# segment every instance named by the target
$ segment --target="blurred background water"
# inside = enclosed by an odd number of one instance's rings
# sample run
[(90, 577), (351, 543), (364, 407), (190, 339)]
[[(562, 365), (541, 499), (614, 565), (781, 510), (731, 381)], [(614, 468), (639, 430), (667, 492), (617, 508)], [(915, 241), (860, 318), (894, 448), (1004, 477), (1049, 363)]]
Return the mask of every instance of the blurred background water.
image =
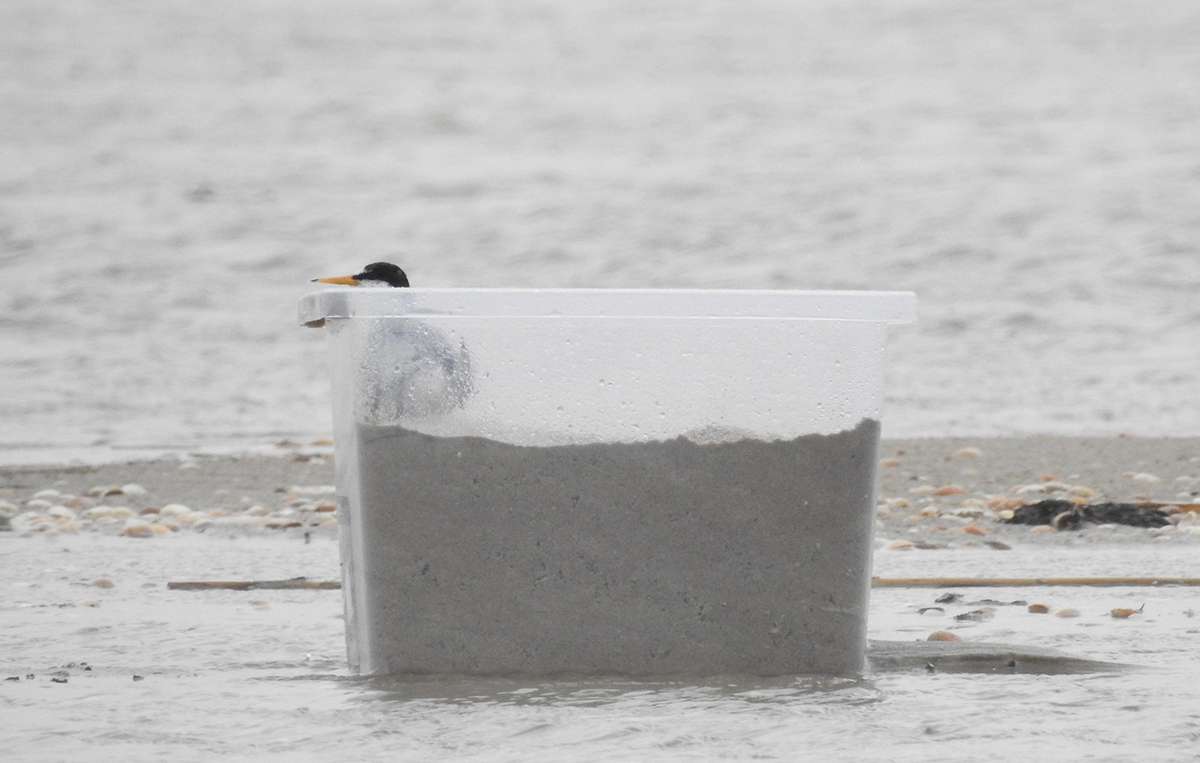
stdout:
[(249, 0), (242, 2), (6, 0), (0, 17), (0, 461), (52, 461), (106, 450), (243, 447), (331, 431), (323, 333), (297, 327), (294, 307), (316, 276), (347, 273), (380, 258), (402, 263), (416, 285), (906, 289), (919, 293), (921, 324), (892, 332), (884, 436), (1029, 433), (1194, 435), (1200, 425), (1200, 8), (1190, 0), (1032, 0), (966, 4), (944, 0), (508, 0), (377, 1)]

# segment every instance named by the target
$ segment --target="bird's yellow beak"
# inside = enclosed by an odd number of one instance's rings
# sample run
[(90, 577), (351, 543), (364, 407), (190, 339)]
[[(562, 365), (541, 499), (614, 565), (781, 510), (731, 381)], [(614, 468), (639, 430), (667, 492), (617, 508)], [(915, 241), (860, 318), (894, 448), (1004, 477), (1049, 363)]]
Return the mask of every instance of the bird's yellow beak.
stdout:
[(338, 276), (336, 277), (329, 277), (313, 279), (314, 282), (318, 282), (343, 285), (358, 285), (361, 283), (351, 276)]

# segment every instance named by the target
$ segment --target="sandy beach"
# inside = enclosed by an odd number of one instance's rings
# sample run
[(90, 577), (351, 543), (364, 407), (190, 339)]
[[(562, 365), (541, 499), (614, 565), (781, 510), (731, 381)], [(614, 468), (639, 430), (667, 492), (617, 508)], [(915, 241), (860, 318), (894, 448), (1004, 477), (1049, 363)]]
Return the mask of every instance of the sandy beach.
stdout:
[[(98, 760), (176, 759), (324, 760), (354, 752), (385, 752), (432, 760), (560, 759), (565, 745), (616, 758), (635, 748), (647, 759), (676, 760), (676, 745), (712, 757), (743, 758), (748, 745), (785, 760), (802, 728), (804, 743), (842, 760), (890, 760), (898, 740), (943, 740), (930, 760), (1001, 759), (1030, 740), (1050, 760), (1130, 748), (1169, 755), (1194, 750), (1194, 642), (1197, 631), (1195, 587), (873, 588), (869, 616), (871, 670), (863, 677), (761, 679), (734, 677), (686, 682), (607, 679), (388, 680), (355, 677), (347, 666), (341, 592), (325, 590), (181, 590), (167, 585), (176, 581), (337, 580), (340, 574), (329, 447), (283, 446), (275, 457), (195, 457), (97, 465), (0, 467), (0, 509), (12, 530), (0, 533), (0, 630), (5, 640), (0, 697), (6, 720), (0, 740), (23, 761), (73, 759), (94, 747)], [(1194, 512), (1158, 530), (1098, 525), (1060, 532), (1004, 524), (994, 502), (1059, 497), (1194, 503), (1200, 466), (1200, 439), (1126, 438), (936, 438), (882, 442), (874, 575), (886, 577), (927, 576), (1194, 575)], [(1062, 739), (1012, 730), (1045, 728), (1047, 701), (1062, 715)], [(943, 643), (961, 658), (926, 656), (929, 635), (943, 631), (963, 640)], [(980, 738), (1005, 740), (991, 757), (970, 756)], [(1138, 725), (1118, 729), (1114, 723), (1140, 710)], [(1182, 680), (1163, 682), (1167, 669)], [(1136, 614), (1116, 619), (1118, 607)]]
[[(877, 541), (901, 539), (949, 547), (998, 539), (1006, 543), (1077, 542), (1082, 539), (1171, 539), (1200, 542), (1200, 536), (1186, 531), (1197, 526), (1186, 511), (1167, 529), (1085, 526), (1078, 531), (1042, 532), (1003, 523), (1003, 510), (1055, 496), (1082, 504), (1121, 502), (1193, 505), (1200, 501), (1200, 438), (1080, 437), (884, 439), (880, 446)], [(0, 466), (0, 510), (17, 532), (122, 532), (132, 525), (158, 523), (172, 531), (183, 532), (224, 527), (273, 533), (336, 532), (332, 507), (334, 470), (329, 446), (285, 443), (278, 446), (279, 456), (208, 456), (87, 465)], [(165, 516), (154, 510), (172, 506)], [(128, 510), (107, 513), (105, 507)], [(129, 494), (120, 487), (135, 486)]]

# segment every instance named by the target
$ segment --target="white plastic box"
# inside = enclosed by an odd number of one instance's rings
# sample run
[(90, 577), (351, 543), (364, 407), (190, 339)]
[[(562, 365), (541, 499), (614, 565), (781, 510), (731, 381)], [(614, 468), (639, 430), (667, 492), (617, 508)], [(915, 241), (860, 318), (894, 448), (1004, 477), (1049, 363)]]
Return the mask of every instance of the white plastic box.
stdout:
[(861, 670), (864, 658), (877, 455), (887, 325), (915, 320), (915, 296), (906, 292), (422, 289), (333, 289), (308, 295), (299, 306), (301, 323), (329, 328), (347, 640), (351, 665), (361, 674), (658, 675), (845, 673)]

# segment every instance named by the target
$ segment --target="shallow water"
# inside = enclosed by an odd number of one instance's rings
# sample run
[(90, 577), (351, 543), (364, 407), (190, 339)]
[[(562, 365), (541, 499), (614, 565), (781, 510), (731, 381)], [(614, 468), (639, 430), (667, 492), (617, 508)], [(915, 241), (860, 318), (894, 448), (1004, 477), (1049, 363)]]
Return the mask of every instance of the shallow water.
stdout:
[(322, 333), (295, 326), (295, 305), (313, 277), (350, 272), (373, 259), (396, 258), (420, 285), (912, 289), (921, 297), (921, 324), (893, 332), (884, 421), (885, 436), (1025, 433), (1178, 435), (1198, 431), (1200, 249), (1200, 10), (1192, 0), (992, 3), (918, 2), (541, 2), (382, 3), (260, 0), (203, 6), (181, 0), (98, 5), (61, 0), (10, 0), (0, 7), (0, 103), (0, 420), (0, 460), (51, 461), (107, 454), (84, 447), (105, 440), (113, 451), (245, 447), (276, 439), (327, 436), (331, 429)]
[[(6, 573), (0, 584), (0, 626), (4, 642), (0, 674), (23, 679), (0, 682), (0, 746), (17, 760), (175, 760), (379, 760), (697, 760), (761, 758), (795, 760), (1009, 760), (1028, 754), (1043, 760), (1191, 760), (1200, 738), (1200, 668), (1193, 648), (1200, 626), (1195, 589), (974, 589), (967, 597), (1031, 600), (1081, 609), (1076, 620), (1029, 614), (1020, 606), (1000, 606), (991, 622), (957, 624), (952, 618), (967, 602), (942, 616), (916, 613), (941, 591), (886, 589), (873, 591), (870, 637), (910, 641), (947, 627), (970, 640), (1057, 647), (1078, 656), (1133, 663), (1161, 670), (1070, 675), (984, 675), (883, 671), (858, 677), (765, 679), (727, 677), (693, 681), (464, 679), (442, 680), (363, 679), (346, 673), (338, 591), (168, 591), (165, 582), (186, 579), (336, 578), (338, 571), (335, 543), (246, 537), (223, 539), (188, 535), (145, 541), (97, 536), (0, 538)], [(1098, 557), (1108, 573), (1174, 574), (1189, 565), (1189, 549), (1132, 544), (1088, 549), (876, 553), (877, 574), (987, 574), (990, 569), (1084, 574)], [(1146, 603), (1142, 619), (1113, 620), (1108, 609)], [(51, 683), (51, 675), (69, 664), (67, 684)], [(107, 590), (90, 584), (103, 576), (115, 585)]]

